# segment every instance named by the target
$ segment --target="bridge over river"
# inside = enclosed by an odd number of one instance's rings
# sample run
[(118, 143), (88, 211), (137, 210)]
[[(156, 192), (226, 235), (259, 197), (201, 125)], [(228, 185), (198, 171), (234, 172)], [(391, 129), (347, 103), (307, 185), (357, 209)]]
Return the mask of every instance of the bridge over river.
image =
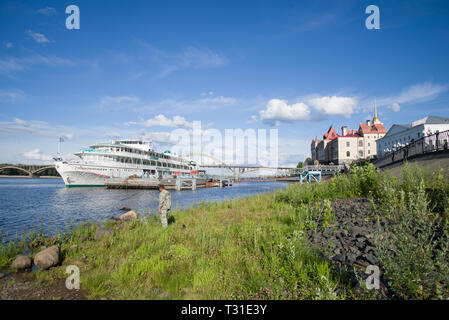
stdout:
[(23, 165), (25, 164), (12, 165), (6, 164), (8, 165), (0, 165), (0, 174), (4, 173), (6, 170), (10, 169), (19, 171), (24, 173), (28, 175), (28, 177), (35, 178), (40, 177), (40, 175), (44, 172), (49, 169), (55, 169), (55, 165)]

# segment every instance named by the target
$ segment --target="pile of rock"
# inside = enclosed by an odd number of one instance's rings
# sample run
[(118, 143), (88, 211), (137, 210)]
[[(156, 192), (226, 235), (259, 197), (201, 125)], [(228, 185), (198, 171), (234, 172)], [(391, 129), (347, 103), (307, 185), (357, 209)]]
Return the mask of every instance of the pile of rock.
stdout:
[[(336, 199), (331, 202), (332, 212), (335, 219), (331, 226), (326, 227), (324, 231), (320, 230), (311, 230), (307, 232), (310, 243), (314, 246), (319, 248), (325, 258), (340, 270), (351, 271), (356, 267), (358, 277), (364, 279), (368, 276), (364, 273), (367, 266), (372, 265), (380, 266), (376, 254), (376, 243), (375, 236), (377, 225), (377, 219), (369, 199)], [(380, 222), (383, 226), (387, 221), (382, 219)]]

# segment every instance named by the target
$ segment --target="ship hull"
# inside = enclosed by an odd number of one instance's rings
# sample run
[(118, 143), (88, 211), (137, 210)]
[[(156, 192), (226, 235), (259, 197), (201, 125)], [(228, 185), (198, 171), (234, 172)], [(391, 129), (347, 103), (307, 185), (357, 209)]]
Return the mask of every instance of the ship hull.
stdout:
[(105, 187), (105, 181), (110, 177), (107, 175), (98, 173), (91, 169), (79, 166), (71, 165), (72, 164), (58, 162), (55, 167), (58, 172), (61, 176), (64, 182), (67, 187)]

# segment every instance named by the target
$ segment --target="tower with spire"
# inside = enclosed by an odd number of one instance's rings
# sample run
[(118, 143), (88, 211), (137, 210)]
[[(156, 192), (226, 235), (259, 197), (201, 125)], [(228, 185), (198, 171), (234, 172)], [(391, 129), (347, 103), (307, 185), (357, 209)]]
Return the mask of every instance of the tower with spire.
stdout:
[(374, 113), (373, 124), (381, 124), (381, 123), (378, 117), (377, 116), (376, 97), (374, 100)]

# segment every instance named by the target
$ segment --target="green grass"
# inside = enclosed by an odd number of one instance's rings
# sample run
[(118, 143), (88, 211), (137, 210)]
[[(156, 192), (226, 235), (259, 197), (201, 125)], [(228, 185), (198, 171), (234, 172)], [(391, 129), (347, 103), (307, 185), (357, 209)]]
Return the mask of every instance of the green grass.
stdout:
[[(158, 216), (151, 216), (138, 221), (126, 223), (121, 231), (115, 224), (115, 235), (101, 241), (79, 241), (81, 233), (86, 234), (86, 229), (79, 228), (61, 247), (66, 258), (62, 267), (37, 273), (38, 278), (47, 279), (62, 277), (65, 266), (76, 260), (85, 258), (86, 262), (81, 269), (81, 286), (88, 291), (92, 299), (102, 296), (120, 299), (153, 299), (163, 292), (169, 292), (172, 299), (318, 299), (345, 299), (351, 294), (350, 283), (341, 275), (332, 273), (327, 263), (315, 252), (305, 244), (303, 230), (310, 208), (295, 208), (288, 204), (276, 202), (274, 195), (260, 195), (252, 197), (218, 203), (202, 203), (199, 207), (173, 213), (176, 222), (163, 230)], [(74, 245), (78, 246), (76, 250), (68, 249)], [(87, 232), (93, 233), (93, 228)]]

